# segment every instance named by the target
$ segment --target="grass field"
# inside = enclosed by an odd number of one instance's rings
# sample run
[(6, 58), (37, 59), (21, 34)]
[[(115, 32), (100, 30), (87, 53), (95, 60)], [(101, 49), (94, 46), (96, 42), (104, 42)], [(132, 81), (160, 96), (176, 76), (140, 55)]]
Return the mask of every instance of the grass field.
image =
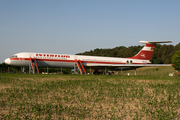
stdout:
[(99, 76), (83, 75), (85, 76), (77, 75), (43, 75), (21, 74), (0, 74), (0, 119), (136, 119), (143, 119), (141, 120), (150, 119), (180, 119), (180, 77), (178, 76), (169, 77), (168, 75), (160, 76), (151, 75), (151, 76), (140, 75), (136, 76)]
[[(139, 75), (150, 75), (163, 76), (161, 75), (165, 76), (169, 74), (170, 73), (175, 73), (176, 72), (173, 67), (169, 66), (171, 67), (145, 67), (137, 68), (136, 70), (136, 74)], [(128, 72), (130, 75), (134, 75), (135, 74), (135, 70), (127, 70), (129, 71), (124, 71), (123, 70), (122, 75), (127, 75)], [(121, 72), (120, 73), (121, 75)]]

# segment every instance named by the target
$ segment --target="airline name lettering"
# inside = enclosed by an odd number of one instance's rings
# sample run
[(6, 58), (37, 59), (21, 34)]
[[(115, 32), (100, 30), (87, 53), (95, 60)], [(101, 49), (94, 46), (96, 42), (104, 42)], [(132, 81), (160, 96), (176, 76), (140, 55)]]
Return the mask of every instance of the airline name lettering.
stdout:
[(50, 57), (63, 58), (70, 58), (70, 56), (68, 55), (60, 55), (48, 54), (36, 54), (36, 57)]

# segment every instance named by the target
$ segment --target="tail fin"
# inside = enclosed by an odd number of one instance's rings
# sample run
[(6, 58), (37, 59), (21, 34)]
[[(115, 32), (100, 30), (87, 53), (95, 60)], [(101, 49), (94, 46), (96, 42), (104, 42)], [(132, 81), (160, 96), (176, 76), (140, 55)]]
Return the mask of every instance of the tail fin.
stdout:
[(145, 45), (139, 52), (139, 53), (132, 57), (129, 58), (131, 59), (137, 59), (146, 60), (150, 60), (155, 47), (157, 43), (171, 43), (171, 41), (141, 41), (139, 42), (145, 44)]

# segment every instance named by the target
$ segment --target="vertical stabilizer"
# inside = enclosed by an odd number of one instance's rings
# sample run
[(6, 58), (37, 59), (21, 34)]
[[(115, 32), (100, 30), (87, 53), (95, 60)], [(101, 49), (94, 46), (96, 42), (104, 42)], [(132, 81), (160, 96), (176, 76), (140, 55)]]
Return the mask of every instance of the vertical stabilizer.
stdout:
[(157, 43), (171, 43), (171, 41), (141, 41), (139, 42), (145, 44), (145, 45), (139, 52), (139, 53), (132, 57), (129, 58), (133, 59), (137, 59), (146, 60), (150, 60), (153, 53), (155, 47)]

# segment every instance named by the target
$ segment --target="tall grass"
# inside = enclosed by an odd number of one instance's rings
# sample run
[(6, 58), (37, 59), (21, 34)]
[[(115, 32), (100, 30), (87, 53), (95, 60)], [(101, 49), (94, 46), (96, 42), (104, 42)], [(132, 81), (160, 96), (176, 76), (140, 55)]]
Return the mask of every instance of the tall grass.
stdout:
[(0, 119), (178, 119), (180, 116), (180, 82), (178, 76), (171, 77), (167, 76), (98, 76), (92, 76), (70, 75), (41, 75), (7, 74), (0, 74)]

